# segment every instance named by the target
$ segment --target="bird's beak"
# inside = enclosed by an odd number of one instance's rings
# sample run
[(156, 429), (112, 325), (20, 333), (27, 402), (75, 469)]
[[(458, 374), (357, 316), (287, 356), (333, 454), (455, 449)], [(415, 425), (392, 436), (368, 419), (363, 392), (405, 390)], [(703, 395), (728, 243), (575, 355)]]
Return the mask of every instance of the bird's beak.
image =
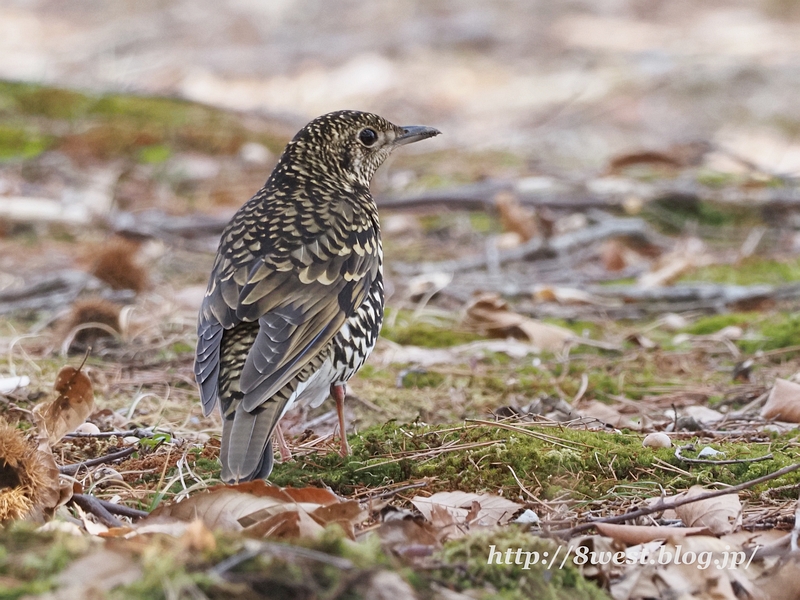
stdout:
[(394, 139), (394, 145), (403, 145), (430, 138), (440, 134), (441, 132), (435, 128), (424, 126), (402, 126), (403, 134)]

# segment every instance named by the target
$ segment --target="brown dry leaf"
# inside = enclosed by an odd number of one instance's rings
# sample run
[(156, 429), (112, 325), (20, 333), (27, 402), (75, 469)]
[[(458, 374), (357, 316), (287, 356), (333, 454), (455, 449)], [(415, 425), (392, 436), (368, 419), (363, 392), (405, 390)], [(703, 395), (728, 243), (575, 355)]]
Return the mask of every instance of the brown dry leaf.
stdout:
[(439, 535), (431, 523), (425, 521), (421, 518), (407, 517), (409, 518), (396, 519), (385, 521), (381, 524), (377, 531), (383, 546), (388, 550), (407, 559), (422, 558), (429, 556), (441, 545)]
[(708, 534), (709, 530), (705, 527), (686, 527), (682, 528), (661, 526), (641, 526), (604, 523), (597, 523), (596, 528), (600, 534), (607, 536), (627, 545), (636, 545), (658, 540), (677, 539), (689, 535)]
[(54, 400), (38, 404), (32, 409), (37, 418), (39, 429), (43, 428), (50, 445), (55, 444), (86, 421), (87, 417), (91, 414), (94, 406), (94, 396), (91, 382), (87, 375), (81, 371), (81, 367), (63, 366), (58, 374), (53, 389), (59, 394)]
[(626, 248), (622, 242), (616, 239), (612, 239), (603, 243), (600, 250), (601, 260), (606, 270), (615, 272), (620, 271), (629, 265), (625, 252)]
[(778, 563), (771, 569), (761, 575), (754, 583), (764, 594), (764, 596), (770, 600), (800, 600), (800, 586), (797, 585), (800, 580), (800, 559), (794, 557)]
[[(455, 518), (457, 522), (469, 525), (491, 526), (508, 523), (516, 512), (522, 509), (522, 505), (502, 497), (490, 494), (480, 494), (458, 491), (451, 492), (440, 492), (428, 497), (415, 496), (410, 502), (432, 523), (434, 519), (434, 512), (438, 507), (446, 509)], [(479, 510), (475, 510), (473, 502), (477, 502), (480, 506)], [(467, 516), (473, 516), (472, 521), (467, 521)]]
[(245, 530), (250, 535), (286, 538), (317, 536), (328, 523), (338, 523), (350, 537), (354, 537), (354, 526), (366, 518), (366, 514), (355, 500), (342, 501), (330, 491), (318, 488), (280, 488), (268, 485), (265, 481), (258, 480), (241, 484), (216, 486), (203, 493), (197, 494), (178, 503), (159, 507), (140, 523), (139, 527), (147, 526), (157, 519), (176, 519), (182, 521), (201, 520), (208, 528), (235, 531)]
[(673, 251), (661, 257), (653, 271), (644, 274), (638, 278), (638, 284), (644, 288), (660, 287), (672, 283), (684, 273), (690, 269), (710, 264), (714, 261), (707, 251), (704, 243), (697, 238), (691, 238), (678, 244)]
[(261, 521), (256, 522), (244, 529), (244, 533), (250, 537), (280, 539), (317, 538), (325, 528), (303, 510), (287, 510), (275, 514)]
[(658, 344), (643, 334), (639, 333), (632, 333), (626, 337), (626, 341), (628, 341), (641, 347), (645, 349), (653, 349), (658, 347)]
[(469, 516), (473, 511), (470, 509), (463, 520), (457, 520), (456, 516), (446, 508), (437, 504), (431, 505), (431, 511), (429, 519), (430, 523), (437, 532), (437, 538), (441, 541), (457, 539), (464, 536), (468, 532)]
[(496, 194), (494, 201), (499, 213), (501, 224), (504, 231), (518, 234), (522, 242), (526, 242), (535, 236), (538, 232), (537, 220), (534, 211), (522, 205), (513, 193), (507, 191), (503, 191)]
[(535, 320), (512, 311), (505, 300), (495, 293), (486, 293), (475, 297), (466, 309), (462, 324), (465, 328), (488, 336), (501, 338), (512, 337), (528, 341), (543, 351), (561, 351), (567, 343), (575, 338), (574, 333), (567, 329)]
[(765, 404), (760, 411), (760, 416), (765, 419), (777, 420), (795, 423), (800, 422), (800, 384), (783, 379), (776, 379)]
[[(611, 583), (611, 596), (617, 599), (650, 598), (693, 598), (703, 600), (739, 600), (743, 598), (759, 599), (764, 598), (750, 579), (752, 573), (740, 566), (736, 568), (724, 568), (729, 564), (732, 553), (740, 550), (712, 536), (687, 536), (674, 543), (668, 543), (651, 551), (644, 561), (626, 565), (624, 576)], [(740, 590), (740, 596), (735, 590)]]
[(631, 418), (623, 414), (614, 405), (608, 405), (596, 400), (592, 400), (584, 404), (582, 403), (578, 411), (582, 417), (595, 419), (616, 428), (627, 428), (635, 430), (640, 430), (642, 426), (641, 423), (634, 422)]
[[(722, 496), (701, 500), (680, 506), (676, 510), (677, 515), (687, 527), (707, 527), (714, 535), (721, 535), (733, 532), (741, 523), (742, 506), (737, 494), (727, 494)], [(692, 486), (687, 492), (680, 494), (675, 498), (696, 496), (709, 491), (700, 486)]]
[(559, 286), (541, 285), (535, 287), (533, 293), (533, 300), (540, 302), (555, 302), (566, 305), (594, 305), (614, 307), (623, 305), (621, 300), (594, 295), (580, 289)]
[(607, 175), (619, 175), (628, 168), (634, 166), (646, 165), (652, 167), (666, 168), (676, 170), (681, 168), (683, 164), (666, 152), (650, 150), (640, 150), (638, 151), (622, 154), (614, 157), (610, 160), (607, 170)]

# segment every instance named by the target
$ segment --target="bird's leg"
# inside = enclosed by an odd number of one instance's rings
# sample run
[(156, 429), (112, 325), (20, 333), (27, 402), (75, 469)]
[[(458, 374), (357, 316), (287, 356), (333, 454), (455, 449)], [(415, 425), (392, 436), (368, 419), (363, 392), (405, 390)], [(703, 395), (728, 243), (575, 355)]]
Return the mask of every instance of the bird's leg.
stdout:
[(275, 436), (277, 443), (282, 462), (286, 462), (292, 459), (292, 454), (285, 439), (281, 426), (281, 422), (278, 422), (275, 428)]
[(330, 390), (331, 394), (336, 402), (337, 413), (338, 415), (341, 444), (339, 453), (343, 457), (350, 455), (350, 449), (347, 441), (346, 434), (344, 410), (344, 402), (346, 394), (346, 384), (332, 384)]

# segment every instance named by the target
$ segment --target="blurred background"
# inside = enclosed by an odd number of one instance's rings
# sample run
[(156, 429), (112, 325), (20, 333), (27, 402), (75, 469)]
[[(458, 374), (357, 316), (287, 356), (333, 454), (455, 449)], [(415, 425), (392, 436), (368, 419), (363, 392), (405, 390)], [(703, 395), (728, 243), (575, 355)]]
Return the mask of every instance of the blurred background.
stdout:
[(347, 108), (375, 111), (396, 122), (433, 124), (447, 134), (435, 141), (439, 148), (508, 149), (540, 168), (571, 172), (604, 168), (610, 157), (626, 150), (703, 140), (712, 141), (774, 171), (793, 173), (800, 169), (800, 152), (796, 139), (800, 118), (797, 91), (800, 87), (800, 3), (795, 0), (717, 0), (698, 4), (689, 0), (451, 1), (400, 0), (363, 2), (352, 0), (157, 0), (102, 2), (86, 0), (5, 0), (0, 7), (0, 76), (4, 78), (95, 91), (120, 91), (185, 98), (221, 107), (277, 117), (296, 127), (326, 111)]
[[(287, 140), (315, 115), (344, 108), (375, 111), (396, 123), (437, 126), (444, 134), (396, 153), (373, 181), (383, 226), (389, 311), (377, 351), (350, 391), (366, 402), (349, 404), (358, 426), (394, 418), (446, 422), (548, 399), (615, 402), (627, 394), (653, 400), (653, 417), (663, 418), (663, 406), (688, 406), (727, 393), (730, 367), (746, 353), (800, 344), (800, 325), (792, 316), (800, 290), (800, 137), (800, 0), (663, 0), (545, 1), (161, 0), (119, 1), (4, 0), (0, 7), (0, 353), (9, 356), (8, 377), (28, 376), (31, 387), (46, 388), (66, 355), (93, 347), (88, 367), (106, 404), (142, 425), (164, 421), (205, 434), (217, 432), (216, 416), (201, 418), (192, 373), (196, 316), (221, 231), (232, 214), (263, 184)], [(714, 350), (681, 364), (661, 356), (671, 350), (695, 352), (687, 338), (726, 331)], [(583, 374), (562, 372), (563, 352), (587, 343), (592, 350)], [(329, 409), (314, 421), (298, 417), (296, 431), (331, 432), (335, 422)], [(752, 389), (730, 388), (745, 399), (759, 396), (772, 372), (765, 372)], [(639, 382), (633, 391), (623, 381), (628, 370), (659, 375)], [(722, 389), (698, 388), (686, 369), (704, 383), (712, 372)], [(622, 362), (602, 352), (632, 352)]]

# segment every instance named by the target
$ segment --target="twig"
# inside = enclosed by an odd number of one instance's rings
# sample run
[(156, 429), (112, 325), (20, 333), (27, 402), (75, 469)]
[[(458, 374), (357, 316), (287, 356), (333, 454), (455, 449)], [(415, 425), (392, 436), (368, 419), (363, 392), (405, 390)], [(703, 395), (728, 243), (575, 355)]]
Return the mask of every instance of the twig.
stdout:
[(685, 496), (666, 501), (661, 499), (651, 506), (639, 509), (629, 513), (602, 518), (567, 529), (551, 531), (550, 534), (564, 538), (570, 537), (578, 533), (591, 529), (598, 523), (619, 523), (634, 519), (654, 513), (676, 508), (690, 503), (735, 493), (787, 474), (800, 469), (800, 462), (783, 468), (777, 471), (740, 484), (723, 489), (704, 493), (689, 497)]
[(59, 466), (59, 473), (66, 475), (75, 475), (81, 468), (94, 466), (112, 462), (129, 456), (137, 451), (137, 446), (131, 446), (114, 453), (77, 463), (68, 465)]
[[(565, 254), (587, 245), (613, 237), (626, 236), (635, 236), (650, 239), (653, 235), (645, 220), (636, 218), (610, 218), (580, 230), (570, 232), (545, 240), (538, 237), (516, 247), (498, 252), (495, 258), (498, 267), (505, 263), (530, 259), (537, 255)], [(395, 264), (395, 270), (404, 274), (414, 274), (434, 272), (452, 273), (487, 268), (487, 255), (483, 254), (470, 256), (463, 259), (415, 264)]]
[(515, 480), (521, 490), (535, 502), (542, 505), (542, 501), (535, 495), (527, 489), (518, 477), (513, 468), (510, 464), (507, 466)]
[(428, 486), (429, 481), (425, 480), (410, 484), (404, 485), (397, 488), (392, 489), (373, 496), (368, 496), (370, 500), (380, 499), (393, 496), (401, 492), (407, 491), (412, 489), (416, 489)]
[(71, 501), (80, 506), (83, 510), (96, 516), (102, 523), (108, 527), (122, 527), (123, 523), (116, 518), (96, 497), (90, 495), (78, 494), (73, 494)]
[(710, 459), (691, 458), (685, 457), (681, 454), (681, 450), (695, 450), (695, 444), (689, 444), (682, 446), (678, 446), (674, 452), (675, 457), (684, 462), (695, 464), (713, 464), (717, 465), (726, 464), (735, 464), (756, 462), (773, 459), (774, 457), (772, 453), (762, 456), (753, 458), (733, 459), (718, 460)]
[(109, 512), (116, 515), (128, 517), (132, 519), (138, 519), (143, 518), (149, 515), (149, 512), (133, 508), (123, 505), (115, 503), (95, 497), (96, 500)]

